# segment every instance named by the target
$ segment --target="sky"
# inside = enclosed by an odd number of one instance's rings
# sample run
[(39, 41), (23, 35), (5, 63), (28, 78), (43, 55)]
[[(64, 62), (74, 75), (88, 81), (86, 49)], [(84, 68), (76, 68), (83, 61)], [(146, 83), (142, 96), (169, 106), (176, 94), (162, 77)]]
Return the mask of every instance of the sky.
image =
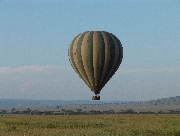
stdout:
[(120, 0), (99, 0), (95, 1), (75, 0), (0, 0), (0, 92), (0, 99), (24, 99), (47, 100), (91, 100), (93, 93), (79, 77), (72, 68), (68, 56), (68, 49), (69, 45), (75, 36), (84, 31), (107, 31), (112, 33), (118, 37), (122, 43), (124, 56), (121, 65), (115, 74), (102, 90), (100, 95), (102, 101), (139, 101), (152, 100), (176, 96), (180, 95), (180, 12), (180, 0), (145, 0)]

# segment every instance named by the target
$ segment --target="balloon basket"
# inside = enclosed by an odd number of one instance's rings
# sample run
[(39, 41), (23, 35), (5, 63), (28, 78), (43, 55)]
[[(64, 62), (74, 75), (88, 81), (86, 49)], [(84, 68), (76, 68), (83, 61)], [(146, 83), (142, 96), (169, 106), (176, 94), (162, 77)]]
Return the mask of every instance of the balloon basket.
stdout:
[(94, 96), (93, 95), (92, 100), (100, 100), (100, 96)]

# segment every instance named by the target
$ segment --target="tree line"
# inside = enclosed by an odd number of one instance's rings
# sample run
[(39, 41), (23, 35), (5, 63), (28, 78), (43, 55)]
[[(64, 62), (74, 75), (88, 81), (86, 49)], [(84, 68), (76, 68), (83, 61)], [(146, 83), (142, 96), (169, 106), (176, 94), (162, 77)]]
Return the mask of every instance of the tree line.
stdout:
[(82, 109), (70, 110), (63, 109), (56, 111), (46, 111), (32, 110), (29, 108), (26, 109), (22, 111), (17, 110), (14, 108), (13, 107), (9, 113), (7, 110), (1, 110), (0, 113), (1, 115), (8, 114), (18, 114), (35, 115), (80, 115), (85, 114), (83, 115), (90, 114), (180, 114), (180, 109), (173, 110), (169, 110), (165, 112), (166, 111), (160, 111), (156, 112), (152, 111), (145, 111), (137, 112), (132, 109), (122, 110), (121, 110), (117, 112), (113, 111), (115, 110), (111, 110), (101, 111), (97, 110), (83, 111)]

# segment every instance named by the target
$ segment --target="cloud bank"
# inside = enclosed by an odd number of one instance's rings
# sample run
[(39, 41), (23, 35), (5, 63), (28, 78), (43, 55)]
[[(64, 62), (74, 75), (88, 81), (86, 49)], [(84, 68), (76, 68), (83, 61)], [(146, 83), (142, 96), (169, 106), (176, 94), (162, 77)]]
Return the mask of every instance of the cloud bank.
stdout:
[[(27, 66), (15, 68), (8, 67), (4, 67), (0, 68), (0, 99), (30, 99), (65, 100), (90, 100), (93, 93), (78, 76), (71, 67), (67, 67), (57, 66), (52, 65), (42, 66), (33, 65), (31, 66)], [(180, 87), (180, 68), (166, 68), (162, 69), (145, 69), (127, 70), (123, 70), (119, 69), (116, 73), (103, 89), (101, 93), (101, 100), (147, 100), (175, 96), (179, 95), (180, 91), (179, 89)]]
[(0, 68), (0, 77), (1, 75), (0, 82), (0, 87), (1, 85), (0, 91), (2, 95), (0, 95), (1, 99), (4, 98), (8, 98), (29, 99), (62, 99), (67, 92), (65, 91), (69, 90), (73, 90), (70, 85), (70, 81), (71, 83), (75, 82), (70, 80), (75, 76), (77, 79), (78, 77), (74, 75), (72, 68), (68, 67), (52, 66), (37, 66), (33, 65), (31, 66), (27, 66), (15, 68), (8, 67)]

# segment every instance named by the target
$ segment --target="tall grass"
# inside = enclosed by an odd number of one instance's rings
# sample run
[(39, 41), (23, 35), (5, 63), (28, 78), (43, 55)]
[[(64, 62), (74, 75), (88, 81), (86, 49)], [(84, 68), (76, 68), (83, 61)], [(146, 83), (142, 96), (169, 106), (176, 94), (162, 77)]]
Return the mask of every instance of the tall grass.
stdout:
[(39, 135), (48, 136), (88, 136), (180, 136), (180, 115), (116, 115), (111, 115), (53, 115), (42, 115), (38, 116), (34, 115), (8, 115), (0, 116), (0, 136), (41, 136)]

